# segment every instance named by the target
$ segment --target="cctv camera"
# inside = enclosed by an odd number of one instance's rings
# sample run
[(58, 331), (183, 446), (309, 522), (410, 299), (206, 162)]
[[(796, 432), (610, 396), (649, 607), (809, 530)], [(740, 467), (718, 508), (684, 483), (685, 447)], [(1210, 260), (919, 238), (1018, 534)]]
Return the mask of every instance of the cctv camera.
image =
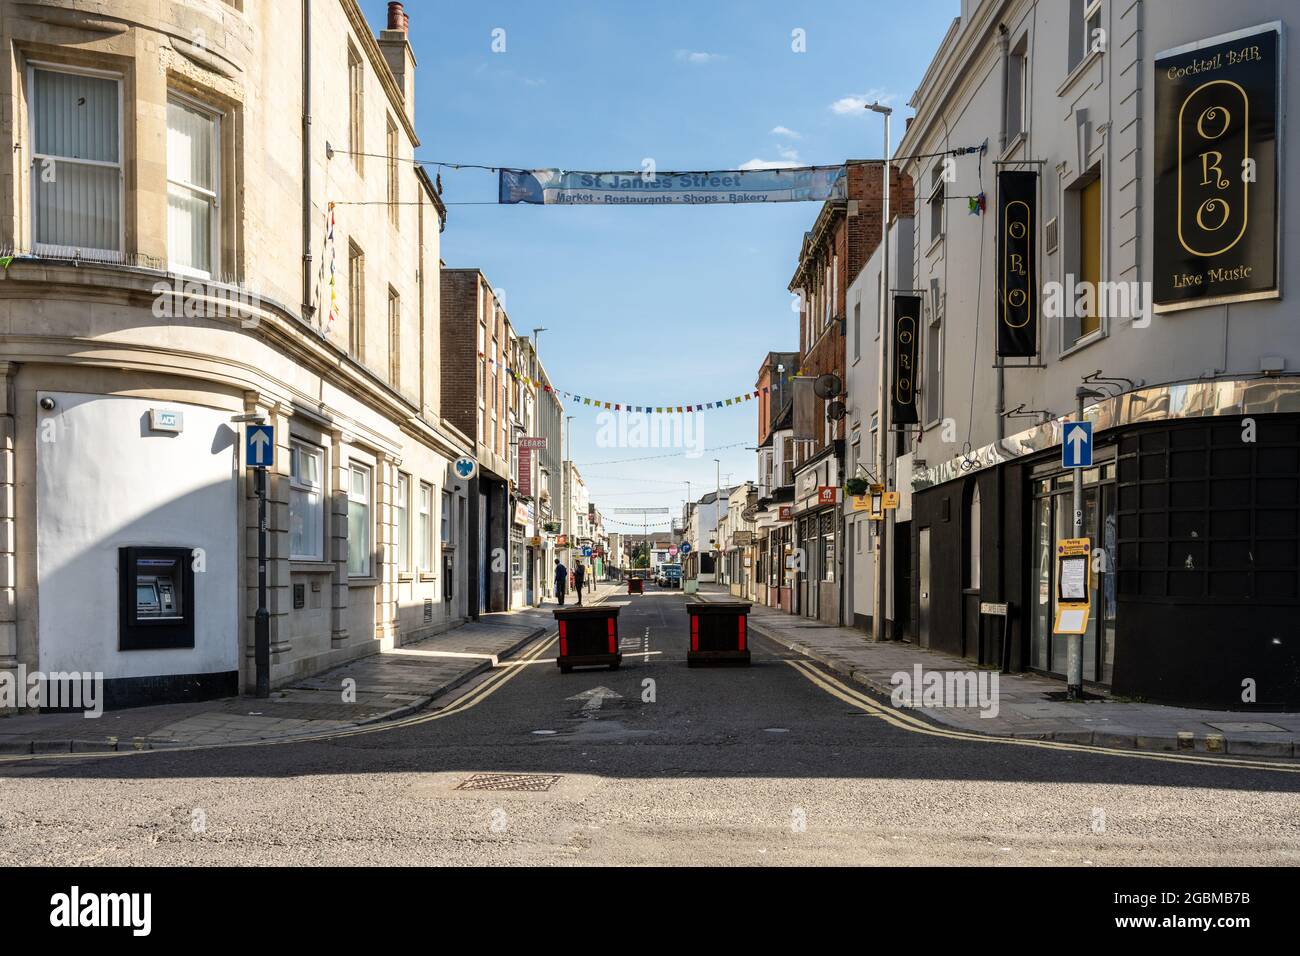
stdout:
[(55, 409), (56, 403), (53, 398), (47, 396), (41, 398), (39, 403), (41, 408), (47, 411), (51, 411)]

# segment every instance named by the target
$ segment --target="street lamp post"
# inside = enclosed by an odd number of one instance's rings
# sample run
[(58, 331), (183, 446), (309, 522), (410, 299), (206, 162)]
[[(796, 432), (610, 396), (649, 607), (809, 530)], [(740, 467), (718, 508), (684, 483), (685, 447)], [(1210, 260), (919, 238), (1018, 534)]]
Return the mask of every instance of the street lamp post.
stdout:
[(574, 416), (565, 416), (565, 467), (564, 482), (565, 496), (563, 524), (566, 542), (565, 561), (566, 571), (570, 565), (572, 558), (572, 535), (571, 508), (573, 469), (571, 458), (571, 423)]
[(714, 545), (711, 550), (714, 555), (714, 584), (718, 583), (723, 561), (723, 531), (722, 527), (723, 519), (722, 499), (723, 495), (723, 459), (714, 458), (714, 466), (718, 472), (715, 483), (714, 494)]
[[(865, 108), (884, 116), (882, 212), (881, 221), (882, 279), (879, 291), (879, 325), (881, 332), (878, 353), (877, 408), (877, 473), (876, 482), (883, 485), (888, 481), (889, 427), (885, 380), (887, 366), (886, 359), (890, 337), (887, 331), (887, 293), (889, 286), (890, 144), (890, 122), (892, 109), (876, 101)], [(873, 641), (886, 640), (885, 618), (886, 600), (886, 543), (892, 511), (885, 511), (878, 524), (876, 545), (875, 590), (873, 605)]]

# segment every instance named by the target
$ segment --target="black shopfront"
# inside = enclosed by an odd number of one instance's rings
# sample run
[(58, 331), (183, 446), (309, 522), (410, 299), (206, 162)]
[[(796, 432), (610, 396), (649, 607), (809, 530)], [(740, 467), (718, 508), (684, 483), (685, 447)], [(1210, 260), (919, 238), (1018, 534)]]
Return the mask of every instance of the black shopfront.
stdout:
[[(1300, 643), (1294, 623), (1300, 614), (1300, 383), (1279, 402), (1270, 383), (1228, 383), (1247, 399), (1252, 388), (1269, 390), (1264, 408), (1297, 407), (1297, 412), (1173, 417), (1167, 399), (1145, 402), (1152, 419), (1098, 429), (1093, 467), (1084, 470), (1084, 527), (1093, 552), (1088, 629), (1084, 637), (1084, 683), (1120, 696), (1160, 703), (1255, 711), (1300, 709)], [(984, 466), (913, 491), (912, 603), (918, 644), (980, 663), (1065, 678), (1066, 637), (1052, 633), (1058, 593), (1054, 556), (1057, 541), (1072, 537), (1071, 473), (1060, 467), (1060, 448), (1047, 446), (1053, 424), (1029, 438), (1014, 436), (1003, 447), (1039, 444), (1043, 452), (997, 462), (996, 445), (982, 451)], [(1004, 657), (1001, 620), (980, 614), (980, 601), (1011, 603), (1009, 654)], [(1109, 410), (1139, 405), (1121, 398)]]

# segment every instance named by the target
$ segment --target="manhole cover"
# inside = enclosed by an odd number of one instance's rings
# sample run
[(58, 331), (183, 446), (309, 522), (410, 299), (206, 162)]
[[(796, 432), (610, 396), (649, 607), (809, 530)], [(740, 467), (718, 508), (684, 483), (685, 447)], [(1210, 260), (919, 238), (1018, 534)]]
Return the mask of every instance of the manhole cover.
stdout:
[(503, 791), (526, 792), (546, 792), (561, 778), (557, 775), (513, 774), (502, 774), (482, 773), (472, 775), (455, 788), (459, 790)]

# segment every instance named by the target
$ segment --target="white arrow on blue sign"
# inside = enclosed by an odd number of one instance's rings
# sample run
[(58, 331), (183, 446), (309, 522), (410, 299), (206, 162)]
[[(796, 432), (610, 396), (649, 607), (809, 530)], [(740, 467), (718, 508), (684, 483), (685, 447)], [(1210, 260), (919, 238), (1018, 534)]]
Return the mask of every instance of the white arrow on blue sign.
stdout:
[(1068, 468), (1076, 468), (1091, 467), (1093, 460), (1093, 438), (1091, 422), (1065, 422), (1063, 429), (1062, 452), (1062, 466)]
[(691, 547), (688, 542), (683, 542), (679, 547), (679, 552), (684, 555), (690, 553)]
[(261, 468), (267, 468), (273, 466), (275, 446), (273, 426), (264, 424), (248, 424), (246, 428), (245, 460), (248, 467)]

